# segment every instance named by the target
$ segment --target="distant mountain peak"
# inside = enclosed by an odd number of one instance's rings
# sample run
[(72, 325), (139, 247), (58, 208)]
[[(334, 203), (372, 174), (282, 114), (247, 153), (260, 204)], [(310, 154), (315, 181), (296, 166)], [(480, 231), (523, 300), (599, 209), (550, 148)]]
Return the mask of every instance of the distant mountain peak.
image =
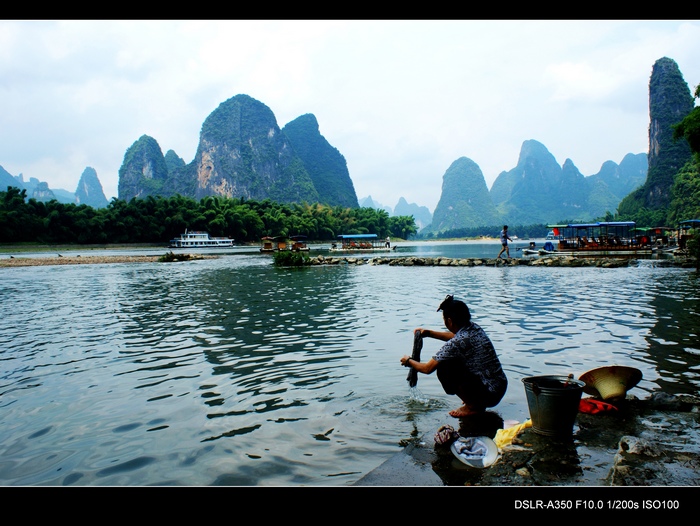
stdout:
[(431, 232), (439, 232), (459, 228), (477, 227), (484, 225), (492, 225), (499, 222), (499, 217), (495, 207), (489, 196), (489, 192), (482, 171), (474, 161), (466, 157), (461, 157), (452, 163), (443, 176), (441, 196), (433, 214), (432, 223), (429, 228)]
[(354, 208), (358, 207), (358, 201), (354, 186), (348, 170), (346, 161), (342, 154), (335, 148), (321, 135), (316, 117), (309, 113), (301, 116), (288, 123), (282, 130), (289, 140), (295, 152), (300, 158), (306, 170), (309, 174), (322, 204)]
[(85, 204), (94, 208), (102, 208), (108, 206), (108, 201), (105, 196), (95, 168), (90, 167), (86, 167), (81, 176), (75, 192), (75, 202), (78, 204)]

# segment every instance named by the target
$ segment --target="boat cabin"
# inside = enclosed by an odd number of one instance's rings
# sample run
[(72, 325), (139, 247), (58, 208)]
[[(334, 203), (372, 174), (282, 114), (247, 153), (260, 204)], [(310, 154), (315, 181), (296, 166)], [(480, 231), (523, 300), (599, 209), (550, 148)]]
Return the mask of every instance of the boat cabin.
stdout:
[(306, 242), (307, 236), (301, 235), (295, 235), (291, 236), (290, 235), (291, 245), (290, 249), (295, 252), (304, 251), (309, 251), (309, 248)]

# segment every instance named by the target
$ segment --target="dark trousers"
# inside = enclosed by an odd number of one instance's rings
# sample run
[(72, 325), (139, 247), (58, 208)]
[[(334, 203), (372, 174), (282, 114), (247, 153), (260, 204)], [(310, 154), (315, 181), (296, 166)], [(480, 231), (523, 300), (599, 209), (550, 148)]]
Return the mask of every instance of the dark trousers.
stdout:
[(493, 393), (484, 385), (479, 377), (467, 369), (462, 360), (456, 358), (439, 362), (437, 369), (437, 376), (447, 394), (459, 396), (465, 403), (471, 406), (475, 409), (484, 409), (488, 407), (493, 407), (499, 403), (505, 393)]

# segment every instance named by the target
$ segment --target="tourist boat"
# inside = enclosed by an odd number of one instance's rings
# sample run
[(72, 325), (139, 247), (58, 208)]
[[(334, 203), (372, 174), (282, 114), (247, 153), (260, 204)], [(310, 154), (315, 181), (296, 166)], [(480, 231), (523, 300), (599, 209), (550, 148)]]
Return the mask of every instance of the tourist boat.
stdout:
[(170, 248), (225, 248), (234, 246), (234, 242), (232, 239), (225, 237), (210, 237), (208, 232), (200, 231), (189, 231), (185, 230), (185, 234), (181, 234), (179, 238), (172, 239), (170, 242)]
[(678, 228), (678, 244), (673, 251), (673, 255), (678, 256), (689, 256), (689, 251), (686, 242), (694, 237), (694, 231), (700, 228), (700, 219), (691, 219), (689, 220), (681, 221)]
[(346, 235), (338, 235), (338, 242), (333, 242), (329, 251), (336, 252), (367, 252), (388, 251), (395, 250), (396, 245), (391, 245), (390, 241), (381, 239), (375, 234), (350, 234)]
[(290, 249), (295, 252), (306, 251), (310, 250), (306, 242), (307, 236), (301, 235), (295, 235), (289, 237), (292, 242)]
[(646, 236), (650, 241), (653, 253), (664, 253), (669, 254), (678, 249), (675, 228), (661, 226), (659, 227), (636, 227), (632, 232), (639, 238)]
[(265, 253), (269, 253), (289, 250), (289, 245), (286, 237), (282, 236), (270, 237), (272, 236), (266, 236), (261, 238), (261, 243), (260, 252)]
[(639, 236), (635, 234), (635, 221), (624, 221), (622, 222), (600, 222), (560, 225), (556, 226), (560, 233), (558, 241), (554, 242), (550, 241), (546, 242), (544, 247), (538, 251), (539, 255), (545, 255), (591, 257), (643, 257), (652, 255), (652, 245), (650, 236), (646, 235)]

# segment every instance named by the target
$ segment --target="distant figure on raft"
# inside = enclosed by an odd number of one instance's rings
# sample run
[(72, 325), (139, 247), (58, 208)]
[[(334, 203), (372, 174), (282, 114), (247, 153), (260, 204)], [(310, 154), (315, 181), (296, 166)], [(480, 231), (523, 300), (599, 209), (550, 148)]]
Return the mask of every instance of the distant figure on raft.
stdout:
[(417, 327), (413, 333), (420, 332), (421, 337), (430, 337), (446, 342), (434, 356), (426, 362), (417, 361), (406, 355), (399, 360), (402, 365), (413, 368), (421, 373), (430, 374), (435, 370), (446, 394), (456, 394), (463, 403), (461, 407), (448, 413), (452, 416), (458, 418), (482, 413), (488, 408), (494, 407), (501, 401), (507, 389), (508, 381), (494, 347), (490, 339), (482, 328), (471, 320), (469, 308), (463, 301), (457, 300), (449, 294), (436, 310), (443, 312), (443, 322), (448, 331), (435, 331)]

